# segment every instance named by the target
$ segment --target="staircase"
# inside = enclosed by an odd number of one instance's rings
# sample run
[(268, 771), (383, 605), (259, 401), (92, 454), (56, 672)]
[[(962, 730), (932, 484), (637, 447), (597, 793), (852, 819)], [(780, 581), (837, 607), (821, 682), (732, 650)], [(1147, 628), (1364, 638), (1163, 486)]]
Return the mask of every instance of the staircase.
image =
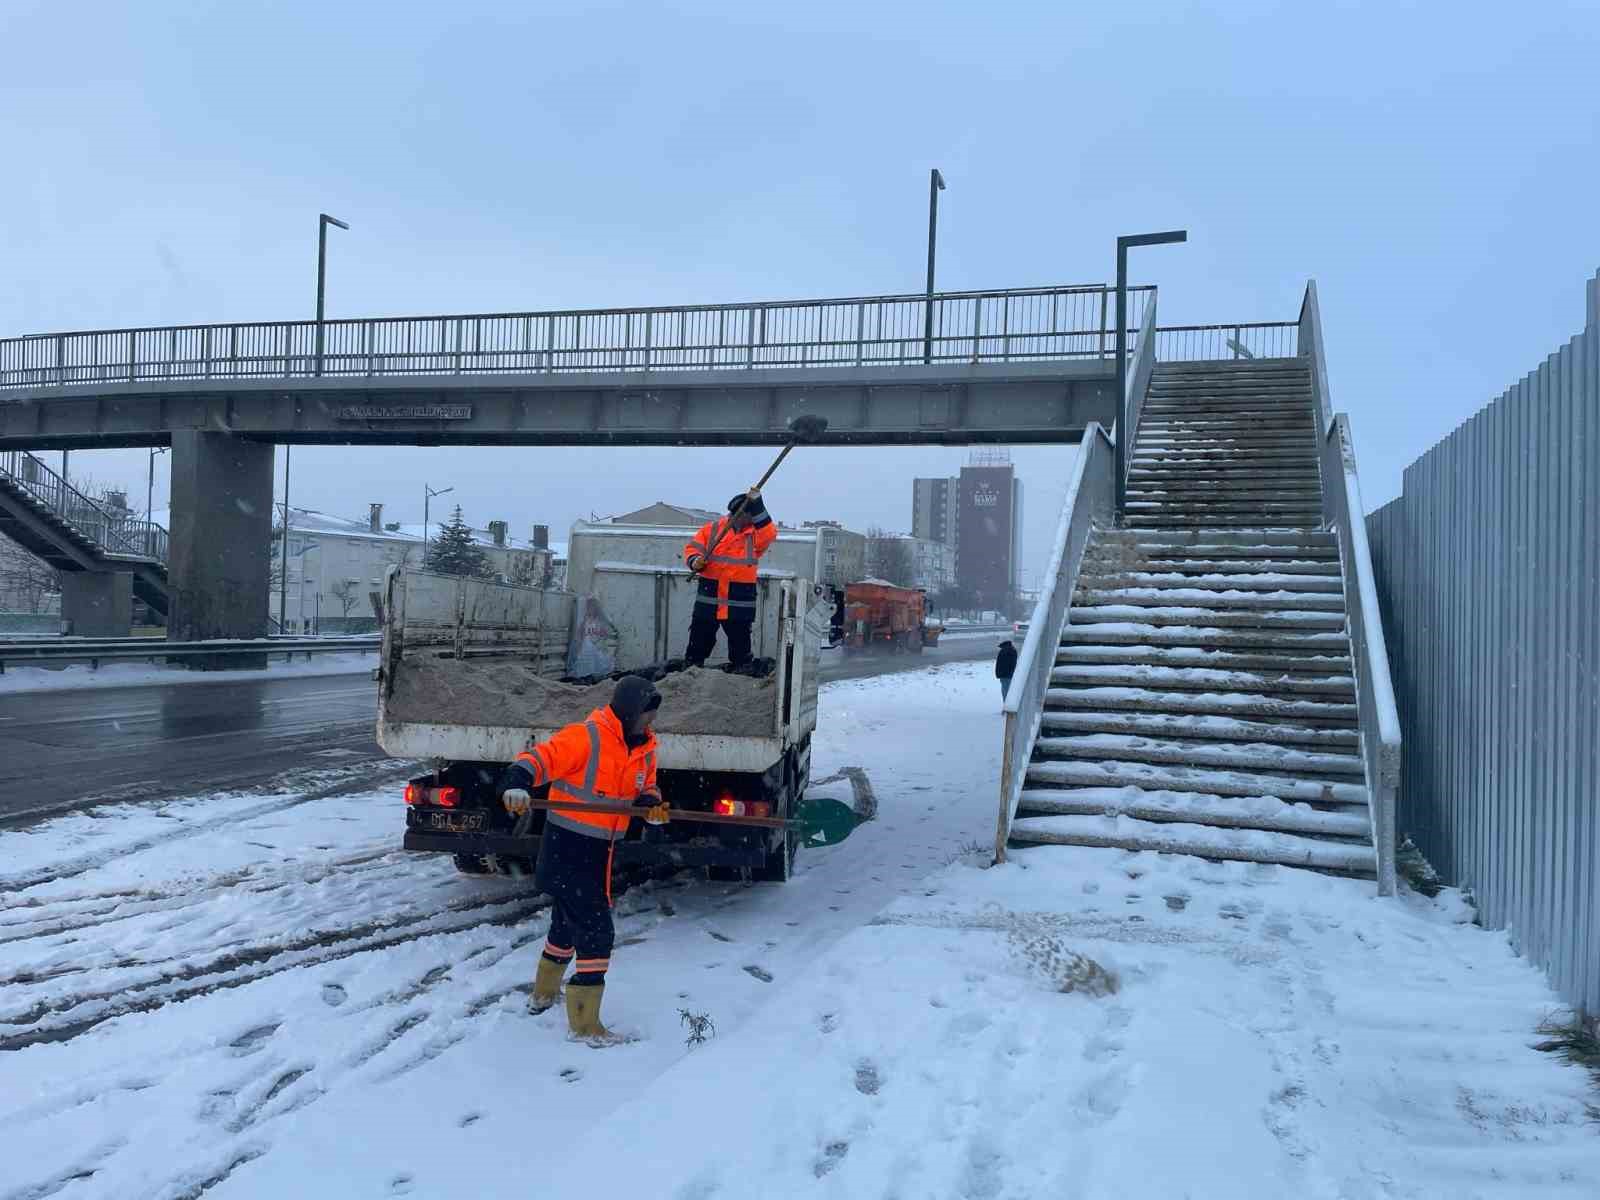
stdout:
[(1322, 509), (1311, 380), (1303, 359), (1246, 360), (1155, 366), (1129, 470), (1128, 506), (1123, 528), (1095, 529), (1086, 548), (1009, 837), (1014, 844), (1063, 843), (1197, 854), (1208, 858), (1289, 864), (1367, 876), (1376, 869), (1337, 536), (1320, 530)]
[(166, 531), (158, 526), (119, 515), (83, 495), (33, 455), (22, 452), (0, 452), (0, 535), (7, 536), (50, 566), (65, 572), (130, 571), (133, 594), (160, 615), (168, 612)]

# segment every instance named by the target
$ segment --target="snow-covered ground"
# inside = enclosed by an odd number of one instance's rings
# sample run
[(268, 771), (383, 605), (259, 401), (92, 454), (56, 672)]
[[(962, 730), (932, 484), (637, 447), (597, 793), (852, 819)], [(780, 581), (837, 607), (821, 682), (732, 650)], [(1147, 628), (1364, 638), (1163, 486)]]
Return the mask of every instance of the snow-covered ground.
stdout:
[[(1048, 846), (983, 871), (994, 822), (1000, 707), (987, 662), (826, 685), (814, 773), (863, 766), (879, 799), (879, 817), (836, 848), (803, 852), (794, 882), (748, 888), (680, 880), (623, 895), (605, 1018), (639, 1040), (603, 1051), (567, 1040), (559, 1011), (529, 1018), (521, 1005), (546, 919), (528, 885), (456, 876), (449, 862), (400, 854), (397, 789), (338, 795), (240, 795), (75, 816), (0, 838), (0, 1127), (23, 1153), (0, 1153), (0, 1198), (376, 1196), (885, 1197), (1591, 1197), (1600, 1181), (1600, 1127), (1586, 1121), (1587, 1078), (1529, 1047), (1556, 998), (1502, 937), (1471, 927), (1458, 896), (1377, 901), (1370, 885), (1285, 869)], [(1061, 989), (1086, 974), (1079, 954), (1115, 973), (1117, 991)], [(688, 1047), (682, 1011), (711, 1017), (716, 1035)]]
[(211, 683), (297, 677), (312, 677), (370, 672), (377, 666), (376, 643), (372, 652), (319, 653), (308, 659), (299, 656), (290, 662), (274, 654), (265, 670), (195, 671), (182, 667), (139, 662), (106, 662), (96, 669), (86, 662), (57, 668), (9, 664), (0, 676), (0, 694), (52, 690), (129, 687), (154, 684)]

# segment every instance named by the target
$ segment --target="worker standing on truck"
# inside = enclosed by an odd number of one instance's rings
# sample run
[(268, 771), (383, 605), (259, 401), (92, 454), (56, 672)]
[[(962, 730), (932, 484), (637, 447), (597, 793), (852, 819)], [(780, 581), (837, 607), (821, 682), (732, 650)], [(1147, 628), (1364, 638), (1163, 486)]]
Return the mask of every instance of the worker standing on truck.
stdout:
[(727, 639), (729, 662), (737, 668), (751, 661), (751, 636), (757, 601), (758, 560), (777, 538), (777, 527), (766, 510), (758, 486), (728, 501), (729, 515), (709, 522), (684, 547), (684, 560), (691, 572), (701, 577), (692, 617), (686, 658), (691, 666), (702, 666), (715, 647), (717, 628), (721, 625)]
[(585, 721), (566, 726), (546, 741), (529, 747), (507, 768), (500, 782), (503, 805), (516, 816), (529, 810), (532, 790), (548, 784), (551, 802), (564, 805), (548, 812), (535, 872), (535, 884), (553, 900), (553, 914), (528, 1004), (529, 1012), (541, 1013), (556, 1004), (567, 964), (576, 967), (565, 996), (571, 1034), (589, 1040), (613, 1040), (600, 1021), (600, 1007), (615, 936), (612, 914), (611, 873), (616, 842), (625, 837), (631, 816), (584, 812), (586, 805), (632, 804), (649, 824), (665, 824), (669, 813), (657, 785), (657, 741), (651, 728), (662, 700), (659, 692), (642, 676), (626, 676), (618, 682), (608, 706), (594, 710)]

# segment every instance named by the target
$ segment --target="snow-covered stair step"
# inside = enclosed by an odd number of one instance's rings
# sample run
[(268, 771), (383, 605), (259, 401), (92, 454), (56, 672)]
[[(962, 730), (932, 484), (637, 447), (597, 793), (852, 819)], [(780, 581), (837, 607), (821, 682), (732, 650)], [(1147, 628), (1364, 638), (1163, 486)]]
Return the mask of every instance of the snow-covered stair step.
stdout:
[(1273, 611), (1310, 613), (1345, 611), (1342, 595), (1320, 592), (1283, 590), (1268, 592), (1227, 590), (1209, 591), (1200, 588), (1122, 587), (1102, 589), (1080, 587), (1074, 595), (1074, 605), (1096, 607), (1108, 605), (1159, 608), (1187, 607), (1224, 608), (1232, 610)]
[[(1348, 654), (1348, 639), (1341, 625), (1338, 631), (1313, 631), (1309, 632), (1177, 624), (1156, 627), (1139, 621), (1123, 621), (1070, 623), (1063, 628), (1060, 646), (1065, 647), (1080, 644), (1170, 647), (1199, 647), (1209, 649), (1247, 649), (1299, 655)], [(1083, 614), (1081, 609), (1071, 614), (1074, 622)]]
[(1129, 499), (1125, 509), (1132, 515), (1153, 515), (1169, 509), (1188, 514), (1214, 513), (1223, 516), (1238, 516), (1247, 517), (1253, 514), (1275, 517), (1290, 513), (1308, 516), (1314, 522), (1321, 516), (1320, 504), (1310, 496), (1297, 498), (1280, 496), (1271, 499), (1253, 500), (1218, 498), (1207, 500), (1190, 497), (1172, 497)]
[(1281, 551), (1286, 547), (1338, 557), (1337, 535), (1326, 531), (1308, 531), (1291, 534), (1273, 530), (1262, 530), (1259, 538), (1237, 531), (1219, 531), (1216, 536), (1208, 536), (1205, 531), (1186, 530), (1156, 531), (1132, 531), (1108, 528), (1096, 530), (1092, 544), (1135, 544), (1144, 548), (1181, 549), (1191, 554)]
[(1268, 527), (1287, 529), (1314, 528), (1319, 522), (1316, 515), (1297, 517), (1290, 515), (1275, 519), (1272, 515), (1251, 514), (1234, 517), (1198, 515), (1186, 518), (1181, 514), (1166, 511), (1155, 514), (1131, 514), (1126, 523), (1133, 528), (1164, 528), (1174, 525), (1201, 528), (1257, 528), (1267, 521)]
[(1298, 472), (1275, 476), (1259, 476), (1255, 474), (1215, 476), (1195, 478), (1189, 472), (1168, 472), (1164, 473), (1142, 473), (1129, 479), (1130, 490), (1193, 494), (1202, 496), (1217, 495), (1249, 495), (1284, 490), (1309, 493), (1320, 499), (1320, 483), (1311, 477)]
[(1141, 451), (1154, 451), (1169, 447), (1186, 448), (1263, 449), (1288, 449), (1299, 450), (1311, 443), (1310, 436), (1297, 430), (1280, 433), (1266, 430), (1223, 430), (1199, 427), (1189, 430), (1143, 430), (1136, 444)]
[(1309, 406), (1305, 397), (1267, 391), (1229, 395), (1198, 393), (1183, 394), (1167, 391), (1154, 390), (1147, 395), (1143, 413), (1162, 417), (1176, 415), (1186, 416), (1195, 415), (1230, 417), (1248, 413), (1265, 415), (1298, 414), (1307, 411)]
[(1375, 854), (1370, 845), (1321, 841), (1302, 835), (1259, 830), (1231, 830), (1186, 823), (1155, 823), (1130, 817), (1082, 816), (1022, 817), (1011, 824), (1010, 836), (1013, 843), (1051, 843), (1142, 850), (1191, 855), (1212, 859), (1267, 863), (1367, 875), (1376, 873)]
[(1282, 573), (1246, 573), (1190, 574), (1162, 571), (1095, 571), (1086, 559), (1080, 571), (1080, 586), (1086, 585), (1096, 590), (1124, 588), (1178, 590), (1318, 593), (1343, 594), (1343, 577), (1334, 574)]
[(1136, 561), (1148, 563), (1152, 570), (1209, 573), (1250, 573), (1341, 574), (1341, 564), (1334, 548), (1279, 546), (1178, 546), (1158, 544), (1141, 545), (1129, 542), (1093, 544), (1084, 558), (1088, 561)]
[(1025, 776), (1026, 786), (1132, 787), (1161, 790), (1189, 791), (1236, 797), (1273, 797), (1286, 802), (1298, 801), (1334, 805), (1367, 805), (1368, 797), (1365, 784), (1322, 779), (1290, 778), (1264, 773), (1186, 767), (1118, 760), (1092, 761), (1055, 760), (1030, 762)]
[(1098, 623), (1131, 623), (1161, 626), (1238, 627), (1282, 630), (1287, 631), (1344, 630), (1343, 611), (1283, 611), (1259, 609), (1227, 609), (1194, 605), (1156, 607), (1122, 604), (1089, 605), (1078, 603), (1073, 606), (1069, 619), (1073, 624), (1086, 625)]
[(1024, 789), (1017, 816), (1074, 815), (1125, 816), (1152, 822), (1185, 822), (1214, 827), (1268, 830), (1353, 839), (1370, 838), (1370, 818), (1362, 811), (1322, 811), (1303, 804), (1288, 804), (1270, 797), (1228, 797), (1199, 793), (1125, 788)]
[(1303, 486), (1314, 483), (1320, 489), (1320, 480), (1315, 470), (1309, 467), (1299, 466), (1282, 470), (1268, 469), (1258, 465), (1243, 474), (1230, 470), (1224, 466), (1199, 468), (1181, 465), (1134, 468), (1129, 475), (1130, 486), (1160, 486), (1182, 484), (1194, 487), (1236, 487), (1242, 484)]
[(1164, 463), (1189, 463), (1200, 466), (1230, 461), (1259, 464), (1309, 464), (1314, 467), (1318, 461), (1309, 447), (1256, 448), (1240, 448), (1219, 445), (1179, 447), (1151, 447), (1135, 446), (1132, 462), (1136, 466)]
[(1052, 667), (1050, 683), (1055, 686), (1120, 687), (1147, 687), (1178, 691), (1241, 692), (1256, 695), (1289, 695), (1355, 697), (1355, 682), (1351, 675), (1316, 676), (1294, 673), (1268, 673), (1135, 664), (1118, 665), (1082, 664)]
[(1342, 654), (1321, 654), (1307, 655), (1270, 651), (1213, 649), (1208, 646), (1165, 647), (1142, 644), (1063, 644), (1057, 650), (1056, 665), (1095, 664), (1144, 665), (1252, 671), (1274, 674), (1296, 672), (1323, 675), (1349, 675), (1352, 670), (1351, 658)]
[(1156, 553), (1141, 561), (1134, 551), (1092, 553), (1085, 556), (1080, 576), (1099, 578), (1105, 574), (1140, 574), (1150, 576), (1172, 576), (1194, 580), (1218, 577), (1245, 579), (1254, 576), (1293, 577), (1298, 588), (1302, 580), (1341, 581), (1340, 565), (1334, 560), (1263, 559), (1243, 557), (1235, 559), (1188, 559), (1180, 556), (1164, 557)]
[(1169, 715), (1149, 713), (1105, 711), (1046, 711), (1042, 713), (1041, 732), (1047, 735), (1063, 735), (1081, 733), (1120, 733), (1144, 737), (1197, 740), (1205, 739), (1246, 744), (1273, 744), (1306, 747), (1325, 752), (1340, 750), (1359, 753), (1359, 731), (1353, 728), (1316, 728), (1294, 722), (1278, 722), (1203, 715)]
[(1104, 686), (1076, 688), (1048, 688), (1045, 697), (1046, 709), (1090, 711), (1115, 710), (1188, 715), (1209, 715), (1294, 721), (1339, 726), (1355, 726), (1359, 716), (1357, 704), (1305, 699), (1281, 698), (1225, 693), (1203, 693), (1168, 691), (1152, 688)]
[(1110, 732), (1062, 736), (1042, 736), (1035, 742), (1035, 755), (1038, 760), (1067, 759), (1132, 762), (1197, 767), (1215, 767), (1273, 773), (1364, 778), (1364, 761), (1356, 754), (1328, 753), (1291, 748), (1276, 744), (1207, 742), (1159, 739)]

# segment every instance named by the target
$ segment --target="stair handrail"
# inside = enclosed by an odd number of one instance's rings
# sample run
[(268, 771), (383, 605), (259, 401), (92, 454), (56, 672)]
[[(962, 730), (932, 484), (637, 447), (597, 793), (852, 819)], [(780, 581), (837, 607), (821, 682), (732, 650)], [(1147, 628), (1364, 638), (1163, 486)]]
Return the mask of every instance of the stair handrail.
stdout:
[(1315, 280), (1307, 283), (1300, 319), (1299, 357), (1307, 358), (1318, 419), (1323, 524), (1338, 534), (1347, 628), (1356, 678), (1361, 745), (1368, 789), (1379, 896), (1392, 896), (1396, 891), (1396, 815), (1403, 745), (1397, 704), (1395, 698), (1347, 413), (1333, 414)]
[(1004, 702), (1004, 726), (995, 861), (1003, 863), (1011, 824), (1017, 810), (1029, 762), (1041, 726), (1044, 703), (1087, 543), (1096, 525), (1110, 525), (1115, 501), (1115, 458), (1112, 438), (1098, 422), (1088, 423), (1070, 475), (1045, 579), (1054, 583), (1040, 591)]
[[(1114, 425), (1111, 435), (1116, 452), (1114, 503), (1119, 514), (1126, 509), (1127, 477), (1131, 471), (1134, 446), (1156, 358), (1158, 330), (1156, 324), (1157, 292), (1153, 288), (1149, 293), (1129, 366), (1126, 394), (1118, 398), (1118, 424)], [(1121, 421), (1126, 421), (1130, 433), (1125, 445), (1119, 444)]]
[[(118, 514), (72, 487), (67, 479), (54, 471), (37, 456), (25, 451), (11, 450), (0, 452), (0, 474), (30, 493), (63, 521), (103, 547), (109, 553), (154, 559), (164, 564), (166, 560), (167, 531), (155, 523)], [(31, 464), (27, 470), (22, 469), (25, 461)]]

